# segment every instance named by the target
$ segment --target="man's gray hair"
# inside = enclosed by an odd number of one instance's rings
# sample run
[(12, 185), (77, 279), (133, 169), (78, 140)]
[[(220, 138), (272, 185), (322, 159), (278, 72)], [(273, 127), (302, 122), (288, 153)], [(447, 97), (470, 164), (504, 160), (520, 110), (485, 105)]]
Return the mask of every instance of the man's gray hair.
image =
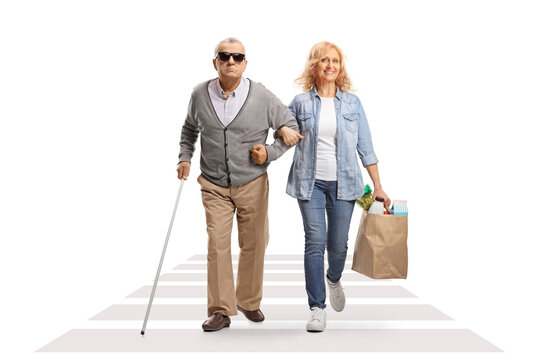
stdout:
[(218, 49), (221, 44), (226, 43), (238, 43), (244, 47), (244, 53), (245, 51), (245, 47), (241, 41), (236, 38), (232, 37), (227, 37), (229, 38), (224, 39), (217, 44), (215, 48), (214, 57), (216, 57), (218, 53)]

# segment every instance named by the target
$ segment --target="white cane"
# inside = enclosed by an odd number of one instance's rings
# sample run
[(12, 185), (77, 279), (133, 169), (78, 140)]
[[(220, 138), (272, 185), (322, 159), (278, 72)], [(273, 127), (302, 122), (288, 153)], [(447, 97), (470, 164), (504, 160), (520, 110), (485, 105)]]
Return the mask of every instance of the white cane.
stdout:
[(151, 308), (157, 285), (158, 279), (160, 275), (161, 269), (165, 254), (173, 224), (183, 186), (184, 182), (184, 179), (182, 179), (180, 185), (177, 196), (176, 201), (168, 230), (164, 246), (162, 252), (161, 257), (157, 271), (152, 290), (147, 309), (143, 325), (141, 332), (141, 335), (144, 335)]

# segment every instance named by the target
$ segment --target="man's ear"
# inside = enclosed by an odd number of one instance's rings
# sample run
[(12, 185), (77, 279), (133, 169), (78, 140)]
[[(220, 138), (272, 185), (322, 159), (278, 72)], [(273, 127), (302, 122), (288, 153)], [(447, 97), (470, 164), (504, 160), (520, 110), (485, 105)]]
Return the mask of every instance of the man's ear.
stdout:
[(218, 60), (214, 59), (212, 60), (214, 68), (217, 72), (217, 68), (216, 61)]

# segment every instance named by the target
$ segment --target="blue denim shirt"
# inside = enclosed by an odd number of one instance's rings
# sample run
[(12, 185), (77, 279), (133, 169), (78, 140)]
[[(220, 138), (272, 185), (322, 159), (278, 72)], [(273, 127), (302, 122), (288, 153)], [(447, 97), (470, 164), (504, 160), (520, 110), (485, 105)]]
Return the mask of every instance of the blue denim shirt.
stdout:
[[(358, 153), (364, 167), (379, 162), (374, 152), (369, 128), (365, 114), (359, 98), (353, 94), (346, 92), (342, 92), (338, 87), (334, 100), (336, 112), (337, 130), (337, 183), (338, 187), (337, 198), (341, 200), (355, 200), (363, 195), (364, 187), (362, 176), (356, 153)], [(305, 137), (297, 143), (293, 161), (289, 174), (286, 192), (293, 197), (303, 200), (309, 200), (312, 194), (315, 180), (318, 128), (321, 101), (315, 87), (310, 91), (297, 95), (290, 104), (289, 108), (299, 125), (301, 134)]]

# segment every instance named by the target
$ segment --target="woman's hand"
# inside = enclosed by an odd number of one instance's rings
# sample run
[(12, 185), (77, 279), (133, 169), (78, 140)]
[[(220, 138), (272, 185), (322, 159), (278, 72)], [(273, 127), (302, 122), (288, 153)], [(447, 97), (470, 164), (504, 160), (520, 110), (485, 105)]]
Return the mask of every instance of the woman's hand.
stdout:
[(295, 145), (300, 139), (304, 139), (305, 138), (301, 134), (294, 130), (286, 126), (283, 126), (277, 131), (276, 136), (278, 137), (282, 137), (283, 140), (286, 145), (289, 146)]
[(383, 188), (375, 188), (373, 192), (373, 199), (377, 198), (375, 197), (380, 197), (384, 198), (384, 206), (385, 208), (389, 208), (391, 203), (391, 200), (382, 189)]
[(391, 205), (391, 200), (386, 194), (383, 190), (381, 184), (379, 176), (377, 163), (373, 164), (367, 165), (366, 168), (372, 180), (374, 185), (373, 198), (374, 199), (378, 196), (384, 198), (384, 207), (387, 208)]

